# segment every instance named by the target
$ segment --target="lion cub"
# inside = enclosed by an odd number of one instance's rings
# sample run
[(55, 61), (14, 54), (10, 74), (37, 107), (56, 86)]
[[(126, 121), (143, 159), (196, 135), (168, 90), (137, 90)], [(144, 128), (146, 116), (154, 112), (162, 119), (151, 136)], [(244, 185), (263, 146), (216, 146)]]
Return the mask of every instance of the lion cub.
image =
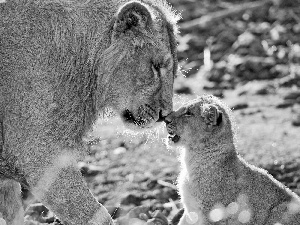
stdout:
[(267, 171), (249, 164), (242, 159), (238, 154), (236, 150), (234, 127), (232, 120), (230, 109), (226, 106), (217, 98), (209, 95), (205, 95), (170, 114), (165, 120), (169, 136), (170, 144), (180, 147), (182, 168), (178, 183), (179, 191), (185, 211), (178, 225), (198, 224), (228, 224), (233, 225), (238, 224), (273, 225), (300, 225), (300, 198), (294, 193), (272, 177)]

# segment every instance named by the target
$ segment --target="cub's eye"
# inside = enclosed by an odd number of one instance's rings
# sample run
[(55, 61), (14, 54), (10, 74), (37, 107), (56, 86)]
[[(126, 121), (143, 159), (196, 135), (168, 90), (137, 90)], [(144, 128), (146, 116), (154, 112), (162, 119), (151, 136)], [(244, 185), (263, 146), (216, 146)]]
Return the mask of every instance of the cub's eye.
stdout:
[(185, 113), (185, 116), (193, 116), (194, 115), (191, 111), (190, 109), (187, 109)]

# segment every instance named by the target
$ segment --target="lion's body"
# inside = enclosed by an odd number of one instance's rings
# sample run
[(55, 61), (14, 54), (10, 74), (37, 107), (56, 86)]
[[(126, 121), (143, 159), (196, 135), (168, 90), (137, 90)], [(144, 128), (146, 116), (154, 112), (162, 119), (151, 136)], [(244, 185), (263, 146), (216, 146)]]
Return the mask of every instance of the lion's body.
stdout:
[(111, 220), (108, 214), (90, 193), (76, 166), (77, 160), (87, 152), (81, 138), (90, 128), (99, 114), (108, 106), (123, 117), (124, 122), (144, 127), (151, 126), (158, 119), (159, 115), (167, 115), (172, 107), (172, 86), (175, 73), (177, 69), (175, 38), (176, 32), (176, 18), (167, 5), (158, 1), (144, 1), (130, 2), (126, 0), (98, 0), (83, 1), (51, 0), (47, 1), (29, 0), (9, 0), (0, 4), (0, 171), (0, 199), (4, 198), (9, 186), (11, 196), (16, 196), (14, 201), (0, 201), (0, 212), (9, 225), (20, 225), (21, 214), (20, 187), (17, 182), (27, 185), (37, 198), (69, 224), (109, 224)]
[(295, 225), (300, 224), (300, 198), (294, 193), (276, 180), (264, 170), (249, 164), (242, 159), (236, 151), (234, 128), (231, 113), (228, 107), (216, 98), (209, 96), (203, 96), (197, 101), (184, 107), (173, 113), (166, 118), (168, 131), (171, 135), (178, 135), (178, 137), (173, 139), (179, 146), (183, 146), (181, 150), (181, 158), (182, 169), (178, 181), (179, 192), (184, 206), (185, 212), (178, 225), (198, 224), (196, 225), (215, 224), (231, 224), (272, 225), (276, 224)]

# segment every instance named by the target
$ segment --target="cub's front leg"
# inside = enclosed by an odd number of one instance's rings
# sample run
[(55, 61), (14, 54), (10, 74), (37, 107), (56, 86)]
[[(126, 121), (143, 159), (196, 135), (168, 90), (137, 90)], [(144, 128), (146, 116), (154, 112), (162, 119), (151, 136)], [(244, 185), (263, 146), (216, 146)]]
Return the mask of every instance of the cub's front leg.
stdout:
[(300, 202), (296, 199), (289, 202), (284, 202), (278, 205), (272, 209), (265, 224), (267, 225), (280, 224), (289, 225), (293, 225), (300, 224)]
[(186, 212), (187, 210), (185, 209), (184, 213), (179, 222), (178, 225), (192, 225), (190, 224), (199, 225), (210, 225), (210, 224), (204, 217), (201, 212), (195, 213), (197, 212), (192, 212), (188, 213)]
[(39, 168), (43, 168), (43, 170), (38, 169), (30, 171), (31, 177), (28, 181), (32, 192), (40, 201), (57, 215), (65, 224), (78, 225), (108, 225), (113, 224), (112, 220), (106, 209), (102, 205), (98, 203), (89, 190), (77, 166), (76, 158), (75, 154), (70, 151), (66, 151), (52, 158), (52, 162), (45, 166), (34, 164)]

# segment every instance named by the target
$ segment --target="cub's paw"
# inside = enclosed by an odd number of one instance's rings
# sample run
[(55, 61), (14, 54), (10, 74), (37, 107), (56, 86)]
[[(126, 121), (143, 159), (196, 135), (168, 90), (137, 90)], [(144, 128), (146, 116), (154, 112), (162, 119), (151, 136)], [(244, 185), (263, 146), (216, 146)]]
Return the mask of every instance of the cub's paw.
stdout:
[(153, 213), (150, 212), (149, 207), (141, 206), (137, 207), (136, 207), (129, 211), (129, 213), (124, 216), (120, 217), (119, 218), (115, 220), (115, 225), (168, 225), (168, 221), (166, 217), (160, 212), (156, 211)]
[(156, 212), (152, 213), (152, 218), (147, 220), (147, 225), (168, 225), (168, 221), (166, 217), (159, 211), (154, 211)]

